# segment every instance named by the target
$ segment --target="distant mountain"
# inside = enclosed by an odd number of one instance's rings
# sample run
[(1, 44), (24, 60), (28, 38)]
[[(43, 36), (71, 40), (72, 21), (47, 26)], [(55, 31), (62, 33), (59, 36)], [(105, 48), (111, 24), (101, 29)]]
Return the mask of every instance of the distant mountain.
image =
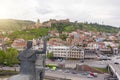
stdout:
[(35, 22), (27, 20), (23, 20), (9, 19), (0, 19), (0, 31), (12, 31), (19, 30), (31, 27), (33, 27), (31, 26), (35, 24)]

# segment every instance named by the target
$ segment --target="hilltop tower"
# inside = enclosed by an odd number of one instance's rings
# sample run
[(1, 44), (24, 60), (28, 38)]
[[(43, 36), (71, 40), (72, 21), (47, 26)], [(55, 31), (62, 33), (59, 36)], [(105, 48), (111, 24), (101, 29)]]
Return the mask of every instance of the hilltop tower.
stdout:
[(37, 21), (35, 25), (36, 29), (37, 28), (41, 27), (42, 24), (40, 23), (40, 19), (37, 19)]

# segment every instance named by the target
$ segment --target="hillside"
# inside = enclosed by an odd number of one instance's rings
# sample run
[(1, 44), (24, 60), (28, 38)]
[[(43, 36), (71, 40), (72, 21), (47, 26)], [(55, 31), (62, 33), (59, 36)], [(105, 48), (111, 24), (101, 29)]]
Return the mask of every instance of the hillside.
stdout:
[(0, 31), (12, 31), (24, 29), (27, 27), (31, 27), (34, 23), (33, 21), (26, 20), (22, 20), (8, 19), (0, 19)]
[(91, 23), (87, 24), (89, 23), (84, 23), (85, 26), (83, 26), (87, 28), (87, 30), (88, 30), (100, 32), (113, 33), (118, 33), (118, 32), (120, 29), (114, 26), (106, 25), (99, 24), (95, 23)]
[[(120, 30), (119, 28), (107, 25), (103, 25), (95, 23), (88, 23), (76, 22), (72, 22), (66, 21), (68, 22), (54, 21), (55, 22), (47, 21), (46, 23), (51, 23), (50, 25), (52, 26), (50, 27), (40, 26), (40, 28), (36, 28), (32, 29), (30, 27), (35, 24), (35, 22), (23, 20), (13, 20), (9, 19), (11, 20), (0, 20), (0, 30), (14, 30), (14, 32), (10, 34), (8, 34), (8, 38), (9, 36), (13, 41), (16, 38), (22, 38), (27, 40), (40, 37), (40, 36), (47, 35), (48, 32), (52, 30), (58, 31), (59, 33), (66, 32), (70, 32), (74, 31), (78, 29), (86, 31), (100, 32), (111, 33), (116, 33)], [(24, 28), (28, 27), (27, 28), (27, 29)], [(16, 30), (18, 31), (15, 31)]]
[(53, 28), (59, 30), (57, 31), (61, 33), (62, 31), (69, 32), (73, 31), (77, 29), (89, 31), (99, 32), (112, 33), (117, 33), (119, 30), (119, 28), (107, 25), (103, 25), (95, 23), (82, 23), (78, 22), (80, 23), (74, 22), (69, 22), (65, 23), (57, 22), (58, 23), (53, 23), (52, 26)]
[[(80, 23), (76, 22), (71, 22), (67, 21), (69, 22), (63, 22), (57, 21), (54, 23), (51, 22), (51, 28), (54, 29), (59, 30), (57, 31), (61, 33), (62, 31), (69, 32), (73, 31), (77, 29), (90, 31), (101, 32), (113, 33), (117, 33), (119, 30), (120, 29), (112, 26), (107, 25), (103, 25), (95, 23), (82, 23), (78, 22)], [(27, 29), (31, 27), (35, 24), (35, 22), (27, 20), (22, 20), (8, 19), (0, 19), (0, 31), (11, 31), (22, 30), (27, 28)], [(48, 22), (50, 22), (49, 20)]]

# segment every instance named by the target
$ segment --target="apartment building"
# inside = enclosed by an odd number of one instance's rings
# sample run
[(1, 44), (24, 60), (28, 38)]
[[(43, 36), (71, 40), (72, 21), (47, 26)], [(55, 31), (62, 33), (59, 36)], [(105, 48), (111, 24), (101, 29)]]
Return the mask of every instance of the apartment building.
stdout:
[(11, 45), (11, 47), (16, 48), (18, 50), (23, 50), (26, 46), (26, 41), (23, 39), (18, 39), (14, 40), (14, 41)]
[(54, 57), (67, 58), (65, 59), (71, 58), (78, 59), (83, 58), (84, 54), (84, 53), (81, 48), (79, 48), (75, 46), (49, 46), (47, 49), (48, 52), (53, 52), (54, 56)]
[(69, 47), (65, 46), (48, 46), (47, 49), (48, 52), (53, 52), (55, 58), (56, 57), (66, 58), (69, 53), (70, 53)]
[(96, 50), (92, 49), (85, 49), (84, 52), (84, 58), (89, 59), (93, 59), (97, 58)]
[(71, 48), (70, 46), (70, 54), (68, 56), (69, 58), (80, 59), (84, 57), (84, 51), (82, 50), (83, 49), (76, 46), (72, 46)]

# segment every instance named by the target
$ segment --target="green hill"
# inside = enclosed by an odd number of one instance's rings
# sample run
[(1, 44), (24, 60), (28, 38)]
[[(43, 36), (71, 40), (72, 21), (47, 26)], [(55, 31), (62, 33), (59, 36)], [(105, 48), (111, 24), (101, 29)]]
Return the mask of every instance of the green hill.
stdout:
[[(52, 30), (58, 31), (59, 33), (66, 32), (70, 32), (80, 29), (80, 30), (89, 31), (98, 32), (113, 33), (117, 33), (120, 29), (120, 28), (115, 27), (107, 25), (103, 25), (95, 23), (89, 23), (73, 22), (63, 22), (57, 21), (53, 23), (51, 21), (51, 27), (42, 27), (35, 29), (37, 28), (32, 29), (29, 27), (32, 27), (35, 23), (35, 22), (23, 20), (13, 20), (10, 19), (6, 20), (0, 20), (0, 30), (14, 30), (14, 32), (10, 34), (7, 34), (7, 36), (11, 38), (13, 41), (16, 38), (22, 38), (27, 40), (35, 38), (38, 38), (44, 35), (47, 35), (48, 32)], [(66, 37), (63, 35), (61, 35), (61, 37)], [(24, 28), (28, 27), (27, 28), (27, 29)]]
[(119, 30), (120, 29), (114, 26), (106, 25), (105, 25), (94, 23), (84, 23), (84, 28), (85, 26), (88, 31), (90, 31), (88, 30), (100, 32), (113, 33), (117, 33)]
[(119, 28), (107, 25), (103, 25), (96, 23), (84, 23), (70, 22), (65, 23), (61, 22), (63, 23), (59, 22), (57, 23), (53, 23), (52, 26), (53, 28), (58, 30), (58, 32), (63, 32), (61, 31), (69, 32), (73, 31), (77, 29), (90, 31), (99, 32), (112, 33), (117, 33), (120, 29)]
[(24, 29), (28, 27), (33, 27), (31, 26), (35, 23), (32, 21), (26, 20), (22, 20), (8, 19), (0, 19), (0, 30), (3, 31), (10, 31), (8, 30), (12, 31)]
[[(52, 26), (52, 30), (53, 29), (59, 30), (57, 31), (61, 33), (62, 31), (69, 32), (73, 31), (77, 29), (84, 30), (84, 29), (88, 31), (104, 32), (111, 33), (117, 33), (119, 30), (120, 29), (112, 26), (107, 25), (103, 25), (95, 23), (83, 23), (69, 22), (56, 22), (58, 23), (54, 23), (50, 26)], [(22, 20), (8, 19), (0, 19), (0, 31), (11, 31), (22, 30), (27, 28), (27, 29), (32, 27), (35, 23), (35, 22), (27, 20)]]

